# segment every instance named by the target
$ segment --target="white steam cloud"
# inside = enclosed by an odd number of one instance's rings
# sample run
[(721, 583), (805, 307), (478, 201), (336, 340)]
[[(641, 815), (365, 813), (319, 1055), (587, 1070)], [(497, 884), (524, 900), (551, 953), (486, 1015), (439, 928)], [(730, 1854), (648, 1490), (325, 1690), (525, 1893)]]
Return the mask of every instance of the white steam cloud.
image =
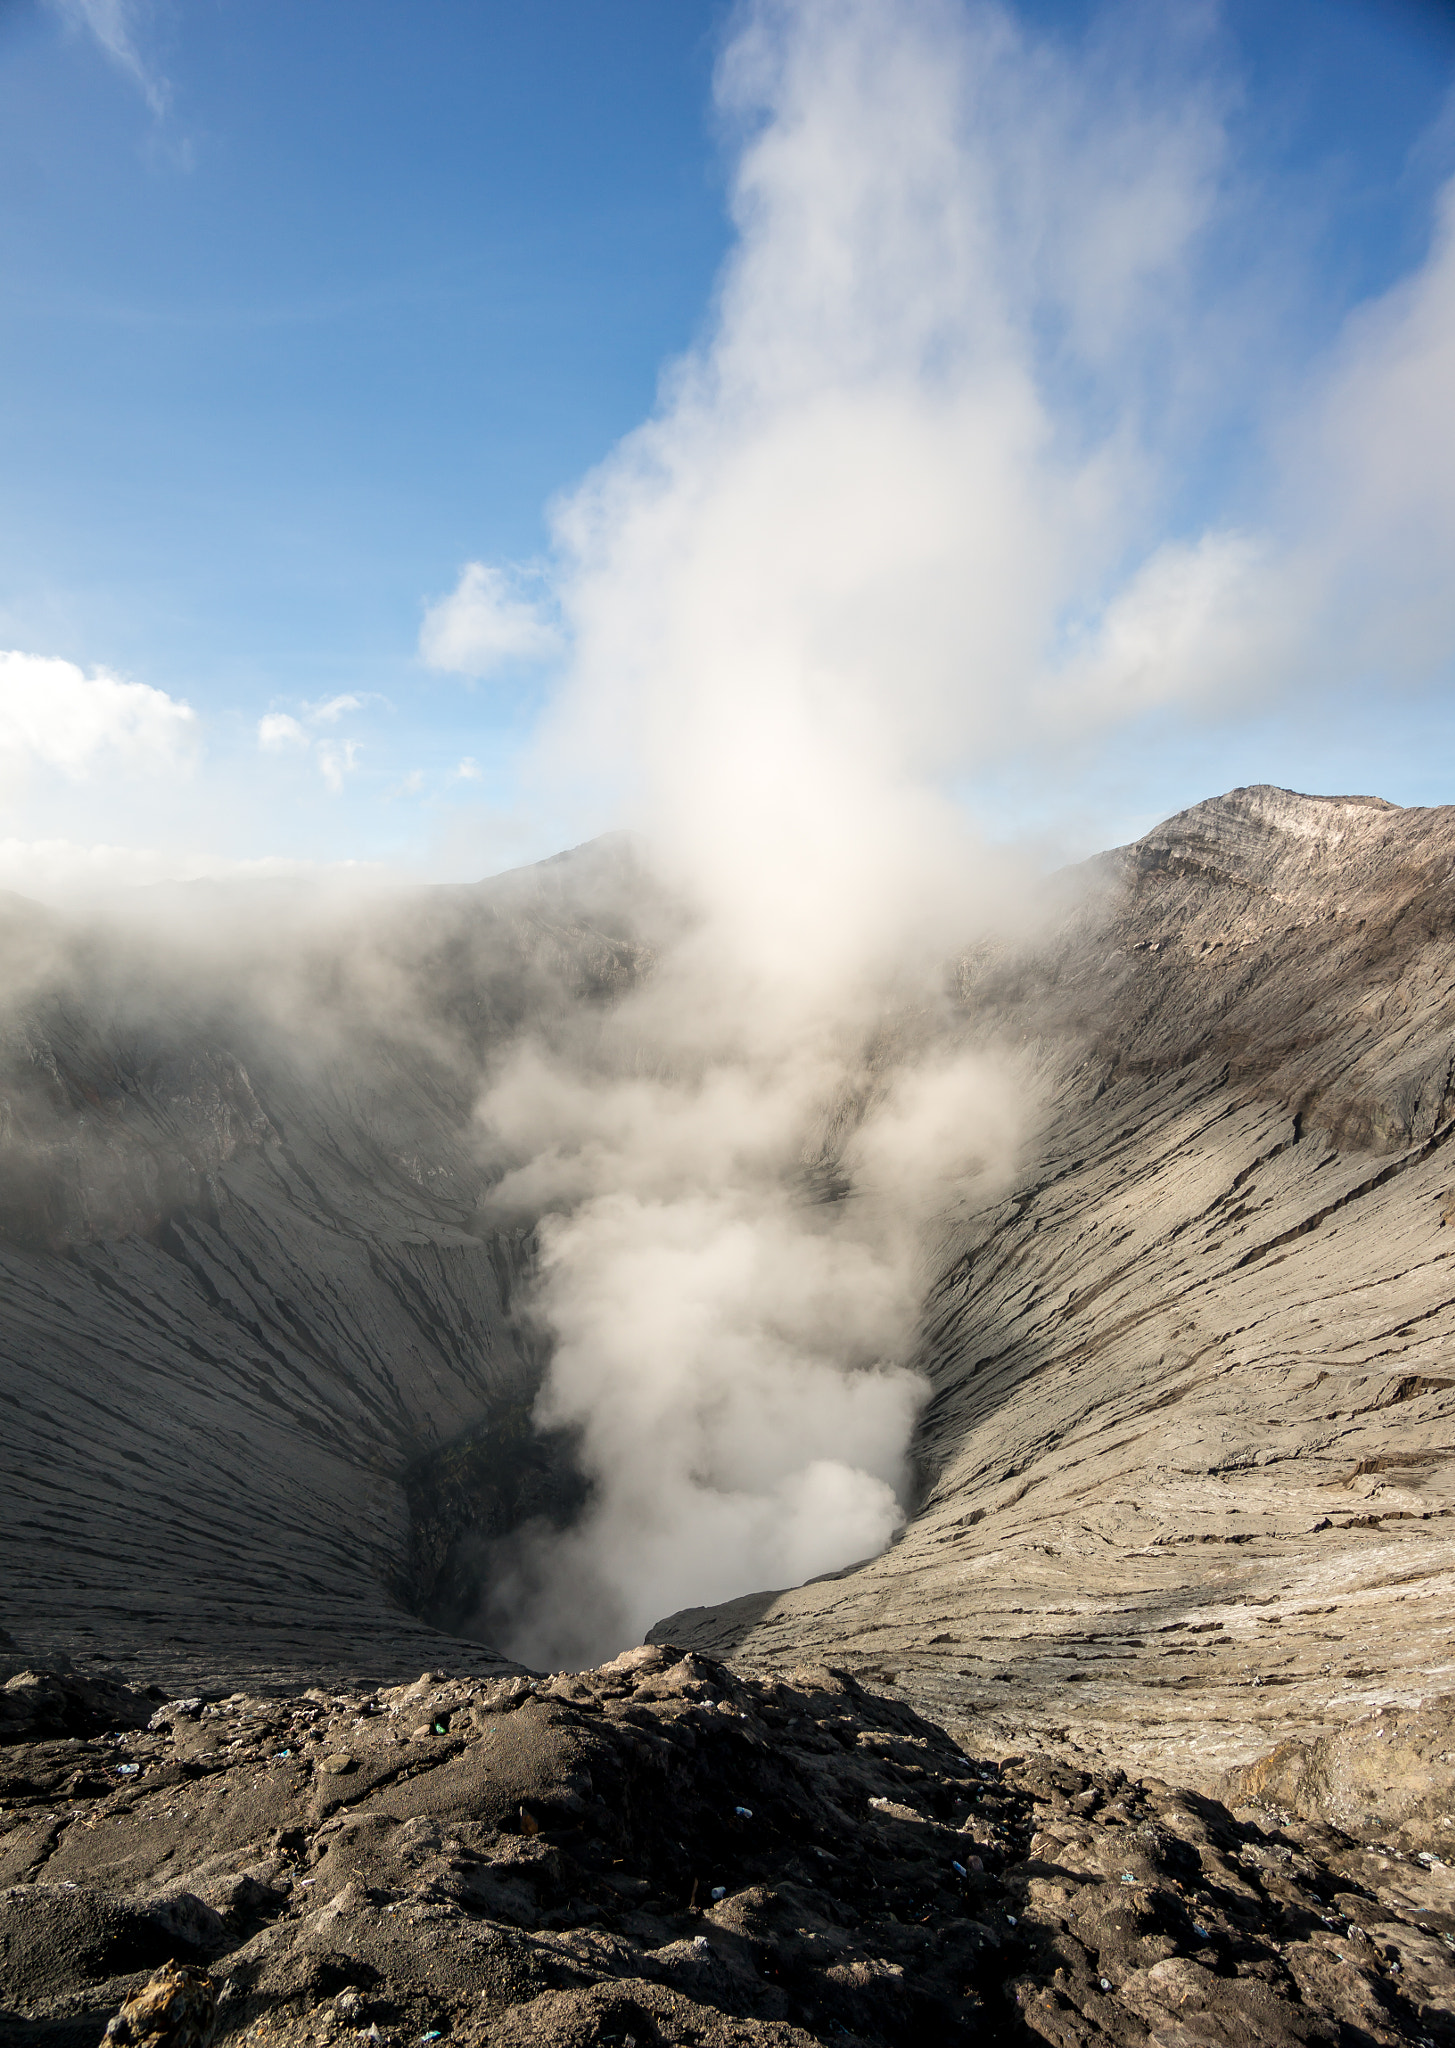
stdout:
[[(957, 1201), (980, 1199), (1008, 1175), (1027, 1110), (1014, 1071), (961, 1043), (936, 991), (939, 962), (987, 925), (1016, 922), (1017, 893), (976, 845), (952, 785), (1016, 749), (1367, 671), (1431, 679), (1455, 645), (1455, 248), (1451, 208), (1421, 276), (1356, 321), (1270, 441), (1275, 484), (1261, 516), (1168, 529), (1183, 469), (1226, 423), (1221, 372), (1248, 347), (1256, 290), (1218, 274), (1212, 251), (1229, 200), (1222, 109), (1187, 48), (1130, 54), (1109, 28), (1080, 49), (1037, 42), (1004, 11), (937, 0), (762, 0), (742, 11), (718, 72), (719, 103), (743, 134), (731, 201), (737, 233), (706, 340), (666, 378), (660, 407), (557, 512), (558, 598), (571, 652), (552, 732), (557, 761), (619, 793), (690, 914), (684, 935), (586, 1043), (518, 1047), (493, 1076), (481, 1112), (505, 1172), (501, 1213), (543, 1219), (538, 1313), (555, 1344), (539, 1417), (576, 1429), (595, 1496), (579, 1528), (524, 1536), (505, 1557), (492, 1611), (510, 1648), (537, 1663), (575, 1662), (620, 1644), (665, 1611), (840, 1566), (882, 1545), (904, 1511), (926, 1223)], [(540, 624), (478, 563), (426, 628), (426, 659), (481, 670)]]

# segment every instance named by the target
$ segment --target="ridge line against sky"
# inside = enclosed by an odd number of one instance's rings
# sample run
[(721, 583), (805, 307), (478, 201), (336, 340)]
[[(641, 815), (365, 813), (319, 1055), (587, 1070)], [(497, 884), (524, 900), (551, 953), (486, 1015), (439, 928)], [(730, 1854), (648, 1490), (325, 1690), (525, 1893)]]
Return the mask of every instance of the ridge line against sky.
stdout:
[[(41, 0), (0, 13), (6, 395), (0, 399), (0, 885), (26, 889), (349, 861), (466, 878), (632, 818), (674, 774), (693, 803), (692, 751), (740, 746), (747, 790), (793, 718), (867, 734), (968, 805), (993, 834), (1040, 834), (1048, 859), (1092, 851), (1215, 789), (1254, 779), (1442, 802), (1452, 788), (1455, 507), (1455, 26), (1435, 4), (1163, 8), (801, 0), (732, 10), (630, 0), (608, 29), (588, 6), (549, 0), (526, 23), (502, 7), (363, 5), (341, 50), (340, 11)], [(755, 830), (752, 803), (715, 814), (719, 832)]]

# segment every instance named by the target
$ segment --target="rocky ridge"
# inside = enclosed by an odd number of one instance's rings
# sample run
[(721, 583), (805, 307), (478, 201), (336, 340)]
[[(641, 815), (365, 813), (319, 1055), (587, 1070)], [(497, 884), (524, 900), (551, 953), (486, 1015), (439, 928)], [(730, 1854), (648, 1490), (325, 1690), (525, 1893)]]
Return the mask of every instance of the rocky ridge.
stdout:
[(7, 1686), (0, 1767), (0, 2039), (14, 2048), (90, 2048), (117, 2014), (109, 2039), (278, 2043), (661, 2044), (722, 2048), (1030, 2041), (1201, 2048), (1455, 2041), (1455, 1885), (1445, 1864), (1258, 1805), (1231, 1810), (1199, 1794), (1033, 1757), (978, 1760), (907, 1707), (822, 1666), (750, 1681), (713, 1662), (657, 1645), (581, 1674), (487, 1682), (429, 1672), (411, 1685), (350, 1694), (146, 1701), (78, 1695), (71, 1680), (22, 1675)]

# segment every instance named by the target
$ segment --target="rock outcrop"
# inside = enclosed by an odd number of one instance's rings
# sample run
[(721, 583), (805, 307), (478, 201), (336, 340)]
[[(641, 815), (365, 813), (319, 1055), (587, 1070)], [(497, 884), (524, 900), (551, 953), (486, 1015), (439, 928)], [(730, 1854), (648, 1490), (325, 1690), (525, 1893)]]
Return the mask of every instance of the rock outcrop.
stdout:
[(1307, 1821), (1035, 1758), (975, 1759), (907, 1708), (820, 1666), (748, 1681), (709, 1661), (658, 1646), (629, 1652), (599, 1670), (537, 1682), (452, 1679), (439, 1672), (371, 1694), (171, 1701), (141, 1730), (0, 1748), (0, 2032), (7, 2042), (91, 2048), (112, 2014), (111, 2041), (198, 2048), (206, 2024), (217, 2043), (460, 2041), (481, 2048), (577, 2048), (608, 2041), (704, 2048), (799, 2048), (842, 2040), (884, 2048), (955, 2042), (1357, 2048), (1455, 2039), (1455, 1899), (1447, 1870)]

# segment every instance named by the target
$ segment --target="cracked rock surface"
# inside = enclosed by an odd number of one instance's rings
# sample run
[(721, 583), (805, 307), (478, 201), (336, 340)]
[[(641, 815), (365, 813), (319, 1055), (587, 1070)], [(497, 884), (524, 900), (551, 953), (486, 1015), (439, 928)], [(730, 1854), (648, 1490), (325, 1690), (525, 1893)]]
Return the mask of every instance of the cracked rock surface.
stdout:
[[(1418, 1709), (1455, 1685), (1455, 943), (1455, 812), (1251, 788), (1200, 805), (1098, 864), (1102, 893), (1042, 952), (961, 963), (960, 1030), (1019, 1047), (1043, 1089), (1040, 1133), (1007, 1200), (944, 1229), (919, 1359), (932, 1385), (916, 1443), (924, 1489), (901, 1542), (852, 1573), (668, 1617), (654, 1632), (759, 1670), (805, 1653), (830, 1658), (947, 1722), (984, 1749), (1098, 1757), (1211, 1790), (1284, 1739), (1313, 1744), (1381, 1708)], [(1438, 1800), (1455, 1814), (1449, 1749)]]
[(1455, 1888), (1444, 1865), (1264, 1806), (1232, 1809), (1196, 1793), (1040, 1758), (975, 1759), (910, 1709), (821, 1666), (758, 1681), (661, 1645), (630, 1652), (595, 1671), (532, 1682), (426, 1674), (414, 1684), (359, 1694), (173, 1701), (107, 1732), (13, 1740), (0, 1752), (0, 2038), (11, 2048), (90, 2048), (124, 2004), (132, 2031), (183, 1987), (189, 2014), (215, 2006), (213, 2041), (270, 2043), (656, 2044), (796, 2048), (819, 2042), (1154, 2043), (1170, 2048), (1455, 2042)]

